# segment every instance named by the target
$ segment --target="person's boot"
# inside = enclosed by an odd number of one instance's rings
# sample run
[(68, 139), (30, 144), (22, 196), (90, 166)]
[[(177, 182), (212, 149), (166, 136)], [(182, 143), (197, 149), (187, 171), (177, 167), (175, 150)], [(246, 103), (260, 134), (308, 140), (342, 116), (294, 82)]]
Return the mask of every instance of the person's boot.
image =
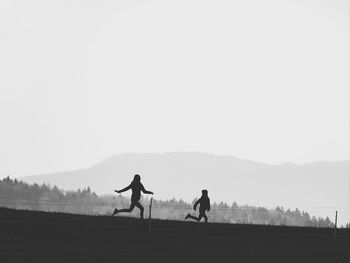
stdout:
[(118, 213), (118, 209), (117, 208), (113, 211), (112, 216), (113, 216), (117, 214)]

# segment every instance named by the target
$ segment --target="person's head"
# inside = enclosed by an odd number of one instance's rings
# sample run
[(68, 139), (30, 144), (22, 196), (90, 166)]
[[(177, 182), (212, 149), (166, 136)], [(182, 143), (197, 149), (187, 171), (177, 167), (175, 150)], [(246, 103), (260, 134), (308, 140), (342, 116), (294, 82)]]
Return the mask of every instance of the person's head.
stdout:
[(204, 196), (208, 196), (208, 191), (206, 190), (202, 190), (202, 195)]
[(136, 174), (135, 175), (133, 181), (135, 181), (140, 182), (141, 178), (140, 175)]

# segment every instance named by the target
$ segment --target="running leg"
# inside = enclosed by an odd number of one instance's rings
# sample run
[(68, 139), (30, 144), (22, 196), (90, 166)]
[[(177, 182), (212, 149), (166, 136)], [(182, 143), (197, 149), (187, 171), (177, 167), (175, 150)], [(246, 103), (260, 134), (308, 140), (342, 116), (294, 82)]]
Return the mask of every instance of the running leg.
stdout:
[(205, 220), (205, 224), (206, 223), (208, 222), (208, 218), (206, 214), (204, 212), (203, 216)]
[(187, 217), (186, 215), (185, 219), (189, 218), (198, 222), (198, 220), (199, 222), (201, 218), (199, 217), (192, 216), (191, 214), (187, 214)]
[(144, 207), (138, 202), (134, 204), (136, 205), (135, 206), (139, 208), (140, 210), (140, 216), (143, 220), (144, 216), (143, 218), (144, 212)]
[(115, 209), (113, 213), (113, 215), (115, 214), (127, 212), (128, 213), (132, 212), (135, 206), (135, 203), (132, 202), (130, 205), (130, 207), (126, 209), (120, 209), (122, 210)]

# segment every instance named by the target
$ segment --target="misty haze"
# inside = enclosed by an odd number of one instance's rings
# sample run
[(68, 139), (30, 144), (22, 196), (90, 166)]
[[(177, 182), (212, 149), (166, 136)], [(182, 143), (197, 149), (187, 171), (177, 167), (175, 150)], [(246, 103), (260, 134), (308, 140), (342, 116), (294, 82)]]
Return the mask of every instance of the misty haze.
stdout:
[(89, 187), (98, 194), (112, 194), (115, 188), (128, 184), (134, 174), (139, 173), (143, 177), (143, 181), (153, 189), (156, 194), (155, 198), (166, 200), (171, 198), (182, 199), (188, 202), (192, 201), (201, 189), (209, 188), (213, 201), (225, 202), (231, 205), (234, 201), (241, 205), (250, 205), (274, 208), (278, 206), (293, 209), (297, 208), (316, 216), (327, 216), (333, 219), (335, 210), (339, 211), (342, 224), (350, 222), (349, 217), (349, 165), (348, 161), (332, 162), (318, 162), (302, 165), (291, 164), (271, 165), (240, 159), (230, 156), (221, 156), (199, 153), (176, 152), (164, 154), (121, 154), (112, 156), (89, 168), (66, 172), (24, 177), (20, 179), (30, 183), (48, 183), (67, 190), (75, 190)]

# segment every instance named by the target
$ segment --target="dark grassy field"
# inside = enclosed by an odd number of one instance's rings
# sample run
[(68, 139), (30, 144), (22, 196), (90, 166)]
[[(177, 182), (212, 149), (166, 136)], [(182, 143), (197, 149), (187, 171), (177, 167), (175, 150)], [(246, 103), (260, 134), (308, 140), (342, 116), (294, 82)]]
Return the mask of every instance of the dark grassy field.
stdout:
[(334, 238), (332, 229), (247, 225), (213, 224), (152, 220), (152, 234), (149, 233), (148, 221), (123, 217), (88, 216), (54, 213), (23, 211), (0, 208), (0, 262), (101, 262), (238, 262), (325, 262), (329, 263), (342, 262), (350, 263), (350, 231), (344, 229), (338, 230), (337, 238)]

